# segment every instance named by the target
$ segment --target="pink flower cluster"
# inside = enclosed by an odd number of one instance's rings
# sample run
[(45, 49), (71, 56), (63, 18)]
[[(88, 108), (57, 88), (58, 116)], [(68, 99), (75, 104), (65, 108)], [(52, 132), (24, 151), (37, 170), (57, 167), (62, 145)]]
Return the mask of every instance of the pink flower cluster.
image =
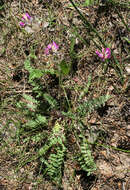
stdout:
[(44, 52), (47, 56), (48, 55), (52, 52), (55, 52), (53, 53), (57, 52), (58, 48), (59, 50), (59, 45), (57, 45), (54, 41), (50, 44), (46, 46), (48, 47), (46, 47)]
[(22, 21), (19, 23), (21, 27), (23, 27), (28, 24), (31, 23), (32, 19), (32, 17), (27, 13), (25, 13), (22, 18)]
[(111, 51), (110, 48), (105, 48), (107, 49), (102, 48), (102, 52), (96, 51), (96, 53), (103, 61), (107, 59), (110, 59), (111, 55)]

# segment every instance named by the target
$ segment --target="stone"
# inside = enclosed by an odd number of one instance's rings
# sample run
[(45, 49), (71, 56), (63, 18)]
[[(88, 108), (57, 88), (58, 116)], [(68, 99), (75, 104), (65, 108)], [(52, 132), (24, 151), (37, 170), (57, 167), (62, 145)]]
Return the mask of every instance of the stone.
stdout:
[(113, 172), (111, 167), (109, 163), (108, 163), (103, 160), (99, 160), (101, 161), (97, 161), (97, 165), (100, 171), (100, 173), (108, 178), (113, 176)]

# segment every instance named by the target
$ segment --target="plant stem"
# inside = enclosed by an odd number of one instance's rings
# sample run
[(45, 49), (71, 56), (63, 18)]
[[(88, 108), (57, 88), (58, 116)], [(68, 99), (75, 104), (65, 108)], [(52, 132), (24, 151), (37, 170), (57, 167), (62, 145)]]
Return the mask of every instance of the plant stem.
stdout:
[(130, 31), (130, 29), (126, 23), (125, 23), (124, 19), (115, 6), (115, 9), (122, 22), (128, 31)]
[(96, 30), (95, 28), (94, 30), (94, 27), (92, 25), (84, 16), (74, 3), (73, 0), (69, 0), (73, 6), (80, 16), (82, 21), (83, 21), (84, 24), (88, 31), (88, 28), (97, 35), (97, 36), (105, 48), (106, 47), (108, 46), (106, 45), (105, 42)]
[[(70, 2), (73, 6), (80, 16), (80, 17), (84, 24), (88, 32), (88, 28), (93, 32), (94, 32), (104, 47), (108, 47), (107, 46), (105, 42), (94, 27), (92, 25), (84, 16), (81, 12), (77, 7), (73, 1), (74, 0), (69, 0)], [(111, 53), (113, 57), (114, 61), (116, 64), (120, 72), (120, 73), (118, 72), (115, 66), (114, 64), (114, 66), (115, 70), (121, 79), (121, 83), (123, 84), (123, 73), (119, 63), (114, 54), (112, 50), (111, 49)], [(89, 31), (89, 34), (92, 38), (92, 33), (91, 35)], [(96, 45), (95, 41), (93, 41), (95, 44), (97, 47), (97, 43)]]

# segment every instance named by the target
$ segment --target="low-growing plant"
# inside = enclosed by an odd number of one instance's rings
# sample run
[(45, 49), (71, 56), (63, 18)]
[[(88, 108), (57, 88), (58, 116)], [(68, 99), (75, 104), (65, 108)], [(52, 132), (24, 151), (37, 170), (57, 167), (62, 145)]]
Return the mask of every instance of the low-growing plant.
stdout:
[[(76, 125), (72, 125), (72, 128), (75, 132), (75, 137), (79, 144), (80, 148), (79, 149), (78, 156), (76, 159), (80, 166), (82, 170), (86, 171), (88, 176), (96, 170), (96, 166), (93, 159), (89, 145), (84, 135), (81, 130), (82, 135), (78, 135), (77, 127), (75, 126), (82, 125), (83, 128), (82, 122), (83, 118), (89, 113), (89, 114), (99, 107), (105, 104), (105, 103), (110, 97), (109, 95), (101, 96), (100, 97), (84, 101), (83, 98), (88, 92), (89, 88), (91, 84), (91, 76), (88, 77), (88, 83), (86, 87), (81, 91), (78, 102), (76, 111), (72, 112), (69, 105), (68, 111), (66, 112), (60, 108), (56, 99), (54, 98), (43, 89), (40, 80), (44, 75), (49, 73), (53, 75), (56, 72), (53, 70), (42, 70), (36, 69), (31, 66), (31, 61), (29, 57), (25, 62), (25, 68), (29, 73), (29, 82), (32, 87), (32, 95), (23, 94), (23, 100), (17, 104), (18, 108), (22, 110), (24, 115), (26, 116), (26, 122), (17, 129), (19, 137), (27, 146), (31, 146), (31, 143), (36, 145), (37, 149), (33, 158), (31, 155), (24, 159), (22, 155), (19, 167), (21, 167), (32, 160), (40, 160), (41, 170), (43, 176), (48, 176), (52, 182), (59, 186), (61, 185), (64, 168), (64, 160), (67, 155), (67, 144), (66, 135), (71, 130), (66, 126), (65, 121), (71, 118), (73, 122), (71, 123), (76, 123)], [(63, 118), (63, 122), (56, 120), (54, 127), (48, 125), (51, 118), (51, 110), (58, 110), (61, 114)], [(69, 73), (69, 69), (63, 60), (60, 65), (60, 69), (61, 71), (59, 77), (61, 78), (62, 73), (64, 77)], [(64, 90), (65, 96), (66, 94), (65, 89), (62, 87)]]
[[(69, 0), (72, 5), (75, 9), (79, 15), (87, 31), (88, 35), (92, 38), (91, 40), (93, 41), (96, 46), (97, 47), (98, 47), (98, 43), (92, 39), (95, 38), (92, 36), (95, 34), (99, 41), (105, 49), (106, 47), (107, 49), (107, 44), (104, 39), (103, 39), (99, 33), (94, 27), (86, 18), (81, 12), (78, 8), (78, 7), (74, 2), (73, 0)], [(124, 83), (124, 79), (123, 72), (122, 68), (115, 55), (113, 51), (111, 49), (111, 54), (114, 61), (114, 63), (112, 63), (112, 65), (116, 72), (120, 78), (120, 80), (122, 84)], [(126, 26), (127, 30), (129, 31), (128, 25), (125, 22), (123, 18), (119, 12), (116, 8), (116, 3), (112, 0), (110, 0), (110, 3), (108, 0), (108, 7), (111, 3), (114, 6), (118, 15), (121, 19), (122, 23)], [(106, 66), (104, 66), (104, 71), (106, 71)]]
[[(68, 57), (58, 56), (58, 52), (60, 49), (60, 45), (53, 41), (47, 45), (43, 52), (46, 57), (54, 57), (54, 66), (47, 68), (44, 64), (41, 70), (34, 65), (31, 60), (37, 61), (37, 57), (33, 48), (31, 50), (24, 63), (24, 69), (28, 72), (27, 84), (31, 90), (28, 93), (24, 92), (20, 100), (17, 104), (17, 115), (21, 120), (16, 125), (16, 144), (18, 145), (19, 149), (16, 154), (18, 155), (19, 163), (17, 169), (18, 169), (32, 162), (37, 162), (38, 171), (44, 178), (48, 179), (58, 187), (62, 187), (62, 180), (64, 173), (64, 165), (67, 159), (71, 159), (77, 163), (81, 170), (85, 171), (88, 176), (92, 174), (96, 171), (96, 167), (91, 144), (104, 147), (109, 147), (97, 142), (89, 143), (87, 133), (89, 133), (87, 129), (91, 128), (87, 121), (90, 115), (98, 109), (103, 107), (111, 97), (108, 92), (105, 94), (101, 92), (101, 93), (94, 94), (93, 79), (93, 74), (88, 72), (87, 78), (87, 82), (85, 85), (75, 84), (78, 90), (78, 95), (75, 100), (71, 99), (71, 95), (70, 91), (73, 86), (69, 85), (73, 80), (69, 78), (75, 74), (78, 69), (78, 62), (82, 55), (75, 50), (76, 42), (77, 37), (88, 48), (87, 40), (78, 33), (78, 26), (73, 25), (73, 30), (75, 31), (69, 39), (70, 41), (70, 48), (67, 52)], [(79, 4), (75, 4), (72, 0), (69, 1), (77, 12), (81, 19), (89, 37), (89, 41), (92, 41), (94, 46), (96, 46), (95, 57), (100, 60), (102, 65), (101, 69), (103, 70), (102, 74), (106, 73), (108, 67), (110, 66), (114, 68), (122, 83), (124, 78), (122, 68), (110, 46), (107, 43), (93, 25), (83, 14), (78, 7)], [(24, 28), (27, 24), (31, 25), (31, 18), (27, 12), (23, 17), (22, 21), (19, 26)], [(52, 27), (56, 25), (55, 16), (52, 16), (50, 10), (49, 21), (49, 27)], [(91, 6), (99, 2), (95, 0), (86, 0), (82, 6)], [(117, 14), (128, 31), (129, 29), (121, 14), (117, 10)], [(112, 0), (105, 2), (107, 7), (111, 4), (116, 7), (117, 5), (114, 0)], [(48, 85), (51, 80), (51, 78), (56, 78), (58, 82), (54, 85)], [(71, 135), (74, 139), (74, 143), (72, 145), (72, 149), (69, 148), (70, 140)], [(0, 131), (0, 142), (2, 141), (3, 127)], [(68, 77), (70, 80), (68, 86), (66, 84)], [(129, 44), (129, 39), (126, 37), (124, 38)], [(68, 156), (71, 151), (71, 158)], [(4, 140), (4, 145), (8, 143)], [(75, 72), (73, 68), (76, 65)], [(112, 148), (116, 150), (122, 150), (120, 149)]]
[(96, 166), (96, 165), (92, 156), (91, 151), (89, 145), (84, 136), (80, 135), (79, 137), (81, 138), (80, 150), (80, 154), (78, 158), (78, 160), (82, 169), (82, 170), (86, 171), (88, 176), (94, 171), (97, 169)]

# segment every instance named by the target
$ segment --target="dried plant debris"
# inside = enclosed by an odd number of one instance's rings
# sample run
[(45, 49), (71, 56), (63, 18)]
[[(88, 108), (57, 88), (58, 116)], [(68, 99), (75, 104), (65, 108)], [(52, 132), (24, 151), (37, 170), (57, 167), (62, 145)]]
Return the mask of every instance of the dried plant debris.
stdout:
[(0, 190), (16, 190), (20, 189), (33, 190), (57, 190), (61, 189), (68, 190), (117, 190), (115, 189), (124, 190), (130, 189), (129, 180), (129, 164), (130, 142), (129, 144), (130, 130), (129, 77), (130, 73), (129, 54), (129, 3), (124, 0), (117, 1), (115, 0), (75, 0), (38, 0), (26, 1), (14, 0), (8, 1), (0, 1), (0, 29), (1, 33), (0, 38)]

